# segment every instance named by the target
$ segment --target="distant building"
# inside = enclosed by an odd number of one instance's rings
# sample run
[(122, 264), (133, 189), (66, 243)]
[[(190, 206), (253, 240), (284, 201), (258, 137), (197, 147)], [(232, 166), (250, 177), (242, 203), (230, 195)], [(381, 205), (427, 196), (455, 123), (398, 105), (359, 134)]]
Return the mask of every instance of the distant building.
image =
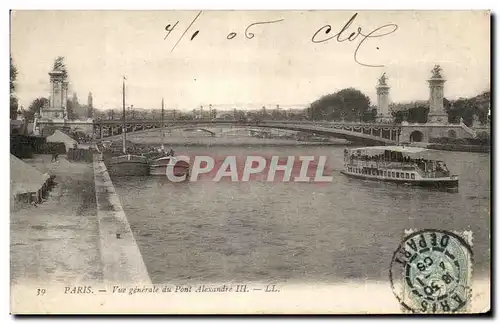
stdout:
[(72, 99), (72, 103), (74, 106), (75, 107), (79, 105), (78, 100), (77, 93), (75, 92), (74, 91)]
[(79, 103), (77, 93), (73, 93), (73, 96), (71, 100), (71, 104), (73, 112), (75, 116), (73, 117), (76, 119), (84, 120), (88, 118), (92, 118), (93, 112), (93, 101), (92, 94), (93, 93), (89, 92), (87, 101), (87, 105), (82, 105)]
[(89, 92), (88, 97), (88, 101), (87, 103), (88, 107), (93, 107), (93, 99), (92, 94), (93, 93)]
[(87, 106), (87, 117), (89, 118), (93, 118), (93, 108), (94, 110), (93, 103), (93, 97), (91, 92), (90, 91), (88, 95)]

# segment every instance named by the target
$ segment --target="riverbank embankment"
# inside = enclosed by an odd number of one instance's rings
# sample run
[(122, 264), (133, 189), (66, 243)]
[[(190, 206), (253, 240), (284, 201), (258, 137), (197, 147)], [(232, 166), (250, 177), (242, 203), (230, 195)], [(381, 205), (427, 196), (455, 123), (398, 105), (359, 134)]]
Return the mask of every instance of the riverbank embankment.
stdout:
[(97, 217), (99, 225), (99, 230), (101, 253), (101, 258), (103, 266), (103, 278), (105, 284), (129, 283), (152, 284), (141, 254), (134, 237), (118, 196), (113, 185), (105, 164), (101, 159), (99, 154), (95, 154), (93, 163), (96, 195), (97, 211)]

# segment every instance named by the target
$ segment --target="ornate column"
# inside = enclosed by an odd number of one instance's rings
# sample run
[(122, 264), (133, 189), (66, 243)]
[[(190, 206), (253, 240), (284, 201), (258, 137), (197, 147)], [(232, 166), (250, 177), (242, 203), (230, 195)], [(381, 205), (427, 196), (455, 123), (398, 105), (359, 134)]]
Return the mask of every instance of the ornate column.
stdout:
[(443, 98), (444, 100), (444, 84), (446, 80), (443, 77), (441, 73), (442, 69), (441, 69), (440, 65), (435, 65), (432, 71), (432, 77), (428, 80), (429, 84), (430, 93), (429, 102), (429, 108), (428, 123), (448, 124), (448, 117), (444, 109)]
[(379, 79), (376, 87), (377, 93), (377, 122), (383, 123), (392, 122), (392, 117), (389, 111), (389, 91), (390, 87), (387, 84), (387, 78), (384, 73)]
[[(68, 118), (67, 105), (68, 87), (69, 83), (66, 81), (65, 80), (62, 84), (62, 93), (61, 106), (63, 110), (63, 114), (65, 122)], [(72, 108), (75, 109), (76, 109), (76, 107)]]
[(49, 107), (43, 110), (41, 118), (44, 119), (65, 120), (64, 119), (66, 111), (67, 87), (68, 85), (66, 81), (64, 80), (63, 71), (59, 70), (54, 70), (49, 72), (51, 87), (51, 91), (50, 102)]

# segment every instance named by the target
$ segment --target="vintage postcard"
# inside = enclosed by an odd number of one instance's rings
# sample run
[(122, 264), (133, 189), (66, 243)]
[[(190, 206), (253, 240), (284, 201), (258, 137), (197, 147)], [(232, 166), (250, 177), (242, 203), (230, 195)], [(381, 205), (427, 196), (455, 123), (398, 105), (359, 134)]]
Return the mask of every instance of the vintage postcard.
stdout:
[(476, 314), (491, 311), (491, 102), (490, 11), (284, 11), (184, 11), (12, 10), (10, 44), (10, 311), (15, 314)]

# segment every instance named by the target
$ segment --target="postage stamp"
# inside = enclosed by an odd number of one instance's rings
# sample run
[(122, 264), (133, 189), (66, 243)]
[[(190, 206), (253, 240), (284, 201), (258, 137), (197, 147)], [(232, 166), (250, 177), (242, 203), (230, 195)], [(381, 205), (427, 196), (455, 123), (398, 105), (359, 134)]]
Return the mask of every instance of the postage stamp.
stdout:
[(467, 312), (471, 296), (473, 259), (472, 254), (472, 232), (468, 231), (460, 233), (433, 229), (405, 231), (405, 238), (394, 253), (391, 263), (390, 275), (391, 285), (394, 293), (404, 310), (419, 313), (450, 313)]

